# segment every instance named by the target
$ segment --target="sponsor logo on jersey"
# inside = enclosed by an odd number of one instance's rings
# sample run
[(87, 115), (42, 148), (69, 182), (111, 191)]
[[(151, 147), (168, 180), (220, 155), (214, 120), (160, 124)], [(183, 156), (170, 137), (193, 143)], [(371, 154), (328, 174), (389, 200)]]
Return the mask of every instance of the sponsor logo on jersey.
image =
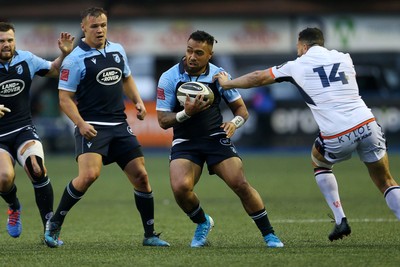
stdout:
[(64, 81), (68, 81), (69, 75), (69, 70), (67, 69), (62, 69), (60, 77), (60, 79)]
[(23, 91), (25, 87), (25, 83), (23, 80), (17, 79), (12, 79), (2, 82), (0, 85), (0, 96), (5, 97), (11, 97), (17, 95)]
[(158, 87), (157, 90), (157, 99), (164, 100), (165, 100), (165, 93), (163, 88)]
[(105, 85), (113, 85), (117, 83), (121, 80), (122, 76), (122, 73), (120, 69), (113, 67), (111, 68), (107, 68), (98, 73), (96, 79), (100, 84)]

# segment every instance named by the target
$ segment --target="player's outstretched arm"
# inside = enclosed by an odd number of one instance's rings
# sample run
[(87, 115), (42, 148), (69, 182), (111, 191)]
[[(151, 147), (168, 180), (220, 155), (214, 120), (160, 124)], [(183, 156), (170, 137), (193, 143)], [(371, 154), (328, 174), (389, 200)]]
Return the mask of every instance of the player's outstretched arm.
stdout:
[(223, 89), (231, 89), (236, 88), (249, 89), (255, 87), (259, 87), (259, 86), (271, 84), (275, 82), (275, 80), (269, 68), (265, 70), (258, 70), (244, 75), (234, 79), (230, 80), (228, 74), (225, 72), (221, 72), (215, 75), (214, 78), (217, 79), (220, 85)]

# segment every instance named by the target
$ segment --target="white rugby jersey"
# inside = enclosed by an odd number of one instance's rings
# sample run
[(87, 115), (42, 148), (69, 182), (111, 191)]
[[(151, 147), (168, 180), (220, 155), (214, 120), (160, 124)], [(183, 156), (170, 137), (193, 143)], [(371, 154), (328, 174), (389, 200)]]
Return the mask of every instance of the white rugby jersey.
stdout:
[(371, 111), (361, 98), (355, 76), (356, 75), (352, 60), (349, 54), (345, 54), (334, 50), (329, 50), (320, 46), (313, 46), (303, 55), (295, 60), (270, 68), (270, 72), (274, 77), (276, 82), (288, 81), (294, 84), (299, 90), (308, 106), (309, 106), (323, 136), (332, 136), (343, 132), (374, 117)]

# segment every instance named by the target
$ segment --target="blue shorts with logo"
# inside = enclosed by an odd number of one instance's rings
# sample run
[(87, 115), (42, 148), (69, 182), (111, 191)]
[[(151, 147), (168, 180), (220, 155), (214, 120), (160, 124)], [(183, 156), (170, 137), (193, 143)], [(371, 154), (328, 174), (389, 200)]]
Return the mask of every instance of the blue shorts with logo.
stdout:
[(103, 164), (106, 165), (116, 162), (122, 169), (132, 160), (138, 157), (142, 157), (143, 155), (140, 144), (127, 122), (123, 123), (115, 126), (93, 125), (97, 132), (97, 136), (90, 140), (85, 139), (80, 133), (78, 128), (75, 128), (75, 154), (77, 159), (79, 155), (86, 153), (95, 153), (103, 155)]
[(235, 147), (230, 138), (226, 138), (226, 134), (221, 133), (221, 134), (193, 139), (174, 144), (171, 149), (170, 157), (170, 161), (181, 158), (189, 160), (203, 168), (205, 162), (207, 164), (209, 173), (214, 174), (210, 167), (216, 164), (221, 162), (226, 159), (233, 157), (240, 157)]

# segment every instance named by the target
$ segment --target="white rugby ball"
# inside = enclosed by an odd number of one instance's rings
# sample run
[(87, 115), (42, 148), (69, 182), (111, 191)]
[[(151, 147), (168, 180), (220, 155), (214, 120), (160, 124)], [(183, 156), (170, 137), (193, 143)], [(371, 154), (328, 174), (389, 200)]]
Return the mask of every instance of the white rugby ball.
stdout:
[(202, 83), (198, 82), (187, 82), (183, 84), (177, 89), (177, 98), (181, 106), (184, 106), (184, 104), (186, 100), (186, 95), (190, 95), (188, 96), (193, 99), (198, 95), (204, 95), (204, 99), (205, 101), (210, 100), (210, 105), (213, 103), (214, 99), (214, 95), (212, 90), (206, 85)]

